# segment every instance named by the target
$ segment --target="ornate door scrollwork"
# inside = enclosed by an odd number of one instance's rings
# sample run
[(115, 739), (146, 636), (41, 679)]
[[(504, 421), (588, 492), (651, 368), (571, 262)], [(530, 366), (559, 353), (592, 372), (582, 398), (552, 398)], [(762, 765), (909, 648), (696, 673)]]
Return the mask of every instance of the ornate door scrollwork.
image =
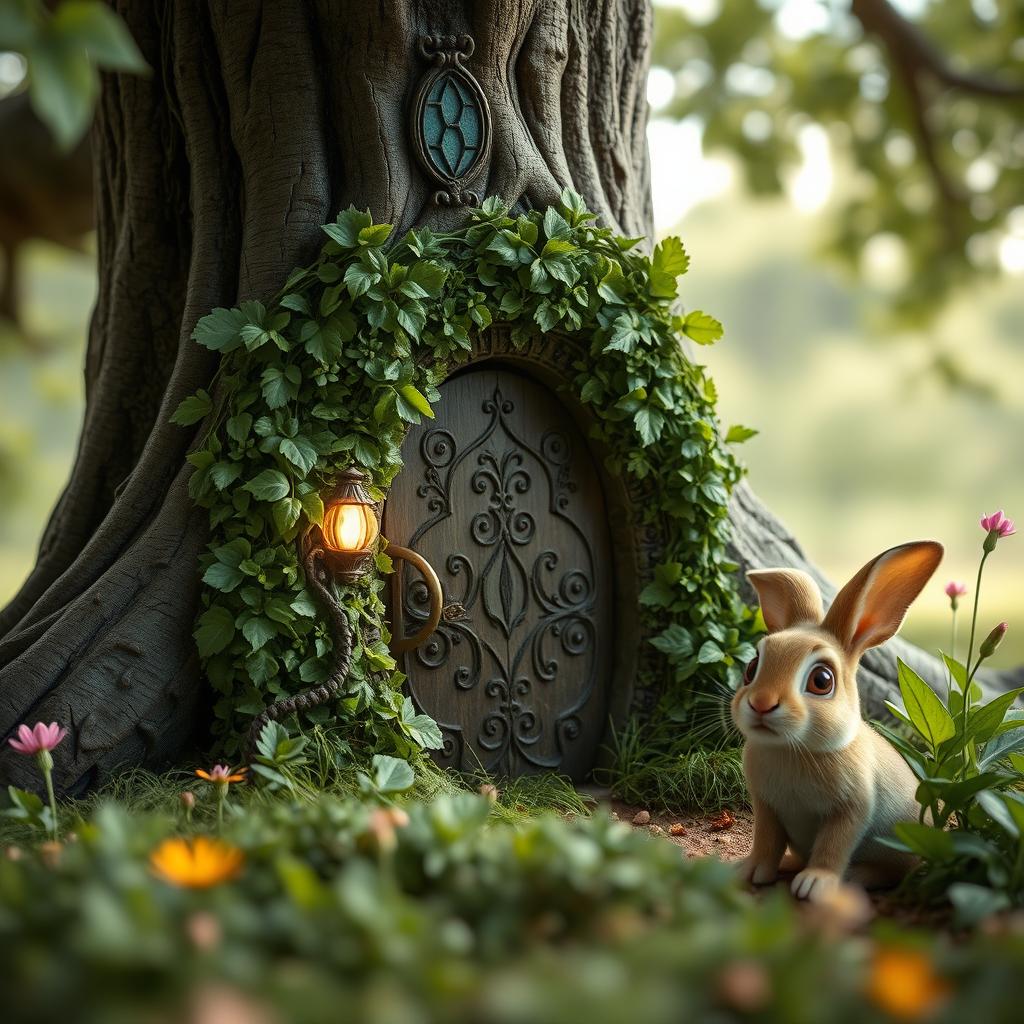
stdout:
[[(446, 598), (440, 627), (426, 643), (406, 656), (404, 667), (415, 702), (439, 721), (446, 744), (439, 761), (466, 771), (477, 767), (506, 776), (553, 768), (580, 779), (588, 773), (606, 723), (612, 640), (613, 580), (604, 497), (585, 439), (554, 395), (539, 383), (510, 369), (481, 368), (446, 382), (436, 424), (411, 430), (402, 453), (407, 465), (394, 484), (387, 506), (388, 529), (423, 553), (437, 567)], [(428, 613), (427, 589), (411, 574), (397, 580), (403, 633), (412, 632)]]

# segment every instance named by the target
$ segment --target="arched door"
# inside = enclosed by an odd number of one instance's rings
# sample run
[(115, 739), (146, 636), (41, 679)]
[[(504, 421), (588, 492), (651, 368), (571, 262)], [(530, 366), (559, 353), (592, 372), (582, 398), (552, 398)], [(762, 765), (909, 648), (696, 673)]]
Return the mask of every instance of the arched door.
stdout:
[[(589, 773), (606, 726), (615, 629), (613, 619), (614, 583), (605, 500), (599, 476), (585, 438), (559, 397), (537, 380), (505, 365), (483, 364), (446, 381), (435, 419), (409, 431), (402, 450), (405, 467), (391, 488), (385, 515), (387, 537), (417, 549), (436, 569), (444, 592), (445, 610), (439, 629), (421, 646), (403, 656), (413, 701), (439, 723), (446, 744), (437, 761), (465, 771), (479, 769), (505, 776), (555, 769), (579, 780)], [(427, 616), (427, 591), (414, 570), (404, 566), (396, 581), (395, 633), (410, 636)]]

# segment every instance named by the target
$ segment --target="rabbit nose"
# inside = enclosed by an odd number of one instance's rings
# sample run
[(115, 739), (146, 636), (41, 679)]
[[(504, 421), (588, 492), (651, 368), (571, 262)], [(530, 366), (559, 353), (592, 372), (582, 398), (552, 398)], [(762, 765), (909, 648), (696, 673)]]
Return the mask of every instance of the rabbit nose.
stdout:
[(759, 702), (748, 698), (749, 705), (757, 714), (766, 715), (777, 709), (781, 704), (777, 701), (769, 706), (767, 699)]

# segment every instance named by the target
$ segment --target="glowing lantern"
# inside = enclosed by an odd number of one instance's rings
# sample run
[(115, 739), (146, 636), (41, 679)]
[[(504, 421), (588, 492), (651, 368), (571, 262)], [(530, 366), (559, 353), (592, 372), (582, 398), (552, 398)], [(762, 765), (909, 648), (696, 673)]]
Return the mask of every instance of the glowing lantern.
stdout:
[[(307, 577), (314, 576), (316, 558), (323, 558), (332, 574), (341, 582), (354, 583), (365, 577), (371, 567), (373, 559), (372, 548), (381, 531), (376, 504), (364, 488), (365, 476), (359, 469), (349, 468), (341, 474), (335, 490), (325, 498), (324, 520), (318, 537), (314, 534), (306, 540), (307, 547), (304, 555)], [(392, 650), (397, 654), (421, 645), (436, 629), (442, 616), (443, 594), (439, 579), (431, 566), (415, 551), (387, 542), (387, 551), (392, 560), (409, 562), (422, 574), (430, 599), (430, 610), (418, 632), (413, 637), (393, 637)], [(314, 580), (314, 589), (325, 602), (336, 603), (321, 583)], [(343, 628), (338, 624), (346, 621), (342, 614), (331, 618), (336, 628)], [(396, 607), (401, 602), (396, 594)]]
[(369, 567), (371, 548), (380, 533), (376, 507), (364, 488), (365, 475), (359, 470), (351, 467), (342, 473), (337, 488), (325, 502), (325, 513), (321, 532), (323, 547), (333, 570), (344, 582), (353, 582), (363, 576)]

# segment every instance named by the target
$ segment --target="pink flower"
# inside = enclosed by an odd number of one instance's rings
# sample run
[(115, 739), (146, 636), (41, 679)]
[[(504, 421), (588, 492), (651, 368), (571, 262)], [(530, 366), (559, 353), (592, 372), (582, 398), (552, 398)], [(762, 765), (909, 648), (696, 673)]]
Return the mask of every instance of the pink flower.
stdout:
[(967, 587), (963, 582), (951, 581), (945, 585), (945, 594), (952, 599), (961, 597), (967, 593)]
[(16, 751), (28, 755), (34, 755), (44, 751), (50, 751), (56, 747), (67, 734), (67, 729), (59, 726), (55, 722), (47, 725), (39, 721), (31, 730), (26, 724), (21, 724), (18, 729), (18, 738), (10, 738), (9, 743)]
[(990, 515), (982, 517), (980, 521), (981, 528), (990, 533), (994, 533), (1000, 538), (1008, 537), (1016, 533), (1014, 522), (1005, 516), (1002, 510), (998, 510)]

